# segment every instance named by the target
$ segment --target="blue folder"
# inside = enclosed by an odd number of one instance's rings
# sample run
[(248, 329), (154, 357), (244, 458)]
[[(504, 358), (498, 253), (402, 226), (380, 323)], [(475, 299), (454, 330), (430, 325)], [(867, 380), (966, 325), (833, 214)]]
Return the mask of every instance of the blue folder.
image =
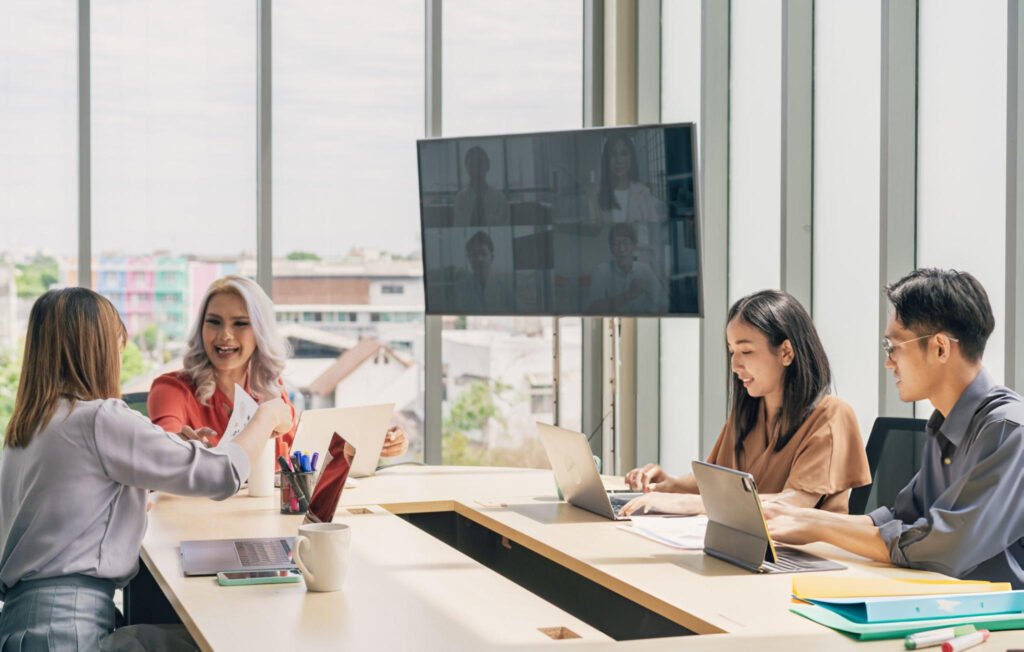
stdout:
[(961, 617), (1024, 613), (1024, 591), (997, 592), (900, 597), (888, 597), (811, 599), (807, 601), (840, 615), (854, 623), (878, 623), (933, 619), (944, 619)]
[(1015, 613), (969, 616), (939, 619), (908, 620), (893, 622), (867, 623), (855, 622), (825, 608), (814, 604), (795, 604), (790, 608), (792, 612), (860, 640), (869, 640), (899, 638), (918, 632), (944, 627), (972, 624), (979, 629), (1000, 630), (1024, 629), (1024, 613)]

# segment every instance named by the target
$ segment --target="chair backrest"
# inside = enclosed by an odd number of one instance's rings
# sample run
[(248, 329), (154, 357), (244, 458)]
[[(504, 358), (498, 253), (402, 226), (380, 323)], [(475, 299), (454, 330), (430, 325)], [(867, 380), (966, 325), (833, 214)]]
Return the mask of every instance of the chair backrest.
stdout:
[(130, 408), (148, 417), (148, 408), (147, 404), (148, 396), (148, 392), (134, 392), (132, 393), (123, 394), (121, 398)]
[(926, 419), (879, 417), (875, 421), (868, 440), (866, 451), (873, 482), (869, 485), (853, 489), (849, 501), (849, 514), (865, 514), (880, 506), (892, 506), (898, 493), (907, 485), (921, 467), (922, 453), (926, 437), (925, 430)]

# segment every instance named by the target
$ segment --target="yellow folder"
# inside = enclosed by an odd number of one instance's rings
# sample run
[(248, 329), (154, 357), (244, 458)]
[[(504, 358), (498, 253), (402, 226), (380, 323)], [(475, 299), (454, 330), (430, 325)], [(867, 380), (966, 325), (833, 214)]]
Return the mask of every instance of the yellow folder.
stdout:
[(904, 596), (1011, 591), (1012, 587), (1009, 583), (948, 579), (904, 579), (861, 577), (837, 578), (828, 574), (795, 575), (792, 584), (792, 595), (800, 600), (817, 599)]

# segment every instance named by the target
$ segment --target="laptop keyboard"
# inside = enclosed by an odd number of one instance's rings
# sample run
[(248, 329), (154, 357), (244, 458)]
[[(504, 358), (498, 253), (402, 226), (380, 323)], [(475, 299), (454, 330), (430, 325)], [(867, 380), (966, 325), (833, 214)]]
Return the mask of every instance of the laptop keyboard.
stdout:
[(235, 541), (235, 547), (242, 567), (266, 567), (274, 565), (286, 566), (290, 564), (291, 560), (285, 540), (280, 539), (253, 541)]
[(768, 572), (787, 573), (826, 570), (836, 570), (846, 568), (837, 563), (800, 550), (780, 546), (776, 546), (776, 562), (764, 562), (762, 568)]
[(608, 493), (611, 504), (616, 513), (625, 505), (633, 499), (642, 495), (641, 493), (630, 492), (626, 493), (624, 492), (619, 492), (617, 493)]

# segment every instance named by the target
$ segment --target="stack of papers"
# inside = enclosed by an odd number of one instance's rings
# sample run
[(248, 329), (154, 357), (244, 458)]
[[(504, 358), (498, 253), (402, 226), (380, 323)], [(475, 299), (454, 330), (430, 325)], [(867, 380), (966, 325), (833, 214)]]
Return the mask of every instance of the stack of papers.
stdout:
[(690, 550), (703, 550), (705, 533), (708, 520), (705, 515), (685, 517), (644, 516), (633, 516), (629, 525), (621, 525), (620, 529), (626, 530), (674, 548)]
[(790, 609), (797, 614), (861, 640), (895, 638), (936, 628), (972, 624), (980, 629), (999, 630), (1024, 628), (1024, 591), (1013, 591), (1009, 584), (953, 580), (936, 580), (849, 578), (827, 578), (820, 576), (801, 576), (793, 579), (793, 594), (796, 603)]

